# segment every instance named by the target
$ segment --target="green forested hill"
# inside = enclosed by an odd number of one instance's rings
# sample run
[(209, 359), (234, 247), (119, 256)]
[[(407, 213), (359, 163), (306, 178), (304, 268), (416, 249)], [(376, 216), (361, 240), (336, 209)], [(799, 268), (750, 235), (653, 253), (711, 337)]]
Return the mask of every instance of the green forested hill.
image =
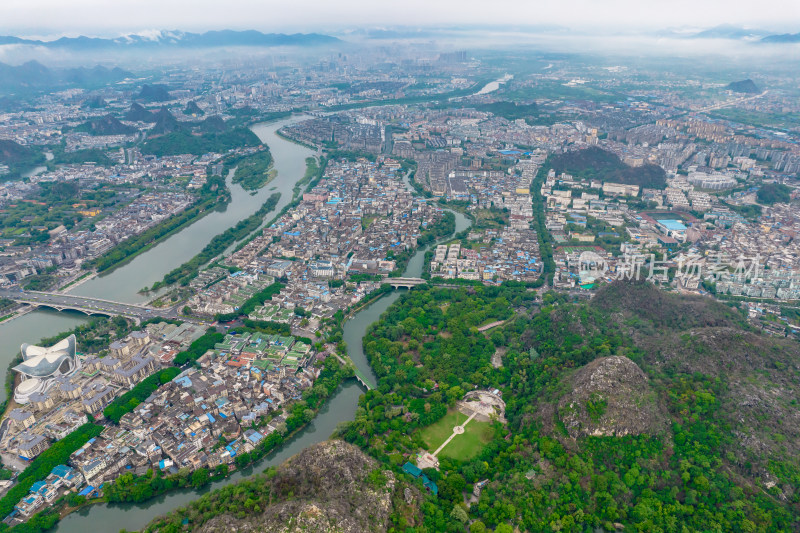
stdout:
[[(748, 330), (740, 313), (708, 299), (666, 294), (645, 283), (607, 286), (591, 303), (571, 304), (549, 294), (540, 312), (532, 312), (524, 289), (435, 289), (411, 292), (386, 312), (366, 346), (381, 380), (379, 390), (368, 393), (362, 401), (363, 413), (342, 434), (388, 465), (401, 463), (403, 454), (417, 452), (422, 445), (418, 428), (441, 418), (457, 396), (474, 387), (499, 387), (507, 404), (508, 425), (495, 424), (495, 436), (477, 456), (465, 461), (443, 459), (438, 473), (439, 494), (426, 508), (426, 531), (463, 531), (462, 496), (477, 480), (488, 479), (479, 499), (467, 508), (472, 532), (494, 527), (498, 531), (590, 531), (623, 527), (628, 531), (793, 531), (797, 529), (800, 440), (797, 406), (800, 346), (794, 341), (765, 337)], [(503, 328), (480, 334), (472, 325), (515, 313)], [(419, 415), (414, 423), (397, 422), (397, 406)], [(489, 363), (494, 347), (504, 351), (502, 368), (494, 369)]]
[(666, 174), (662, 168), (657, 165), (648, 164), (638, 167), (632, 167), (621, 161), (617, 155), (596, 146), (555, 155), (550, 160), (551, 166), (558, 174), (565, 172), (586, 179), (593, 179), (635, 185), (645, 188), (654, 188), (663, 189), (666, 185)]
[(11, 140), (0, 139), (0, 164), (4, 164), (8, 166), (10, 171), (8, 176), (13, 177), (17, 176), (20, 172), (34, 167), (44, 162), (45, 158), (41, 150), (35, 148), (30, 146), (23, 146)]
[(137, 133), (139, 129), (123, 124), (111, 114), (105, 116), (90, 120), (76, 127), (75, 131), (88, 133), (91, 135), (103, 136), (104, 135), (125, 135)]
[(156, 137), (147, 140), (142, 146), (143, 153), (161, 156), (184, 154), (200, 155), (211, 152), (224, 153), (231, 149), (246, 146), (258, 146), (261, 142), (253, 132), (245, 128), (236, 128), (220, 133), (205, 133), (197, 135), (184, 131), (175, 131)]

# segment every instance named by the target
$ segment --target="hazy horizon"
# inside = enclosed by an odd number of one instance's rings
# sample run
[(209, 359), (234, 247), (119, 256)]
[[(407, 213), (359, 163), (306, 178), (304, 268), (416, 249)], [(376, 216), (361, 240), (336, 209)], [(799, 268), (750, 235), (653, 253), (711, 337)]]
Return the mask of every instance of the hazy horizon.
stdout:
[(354, 0), (331, 3), (303, 0), (290, 3), (252, 0), (231, 0), (223, 3), (209, 0), (187, 1), (120, 0), (112, 4), (98, 0), (75, 0), (68, 2), (57, 0), (7, 0), (0, 5), (0, 19), (3, 23), (0, 33), (36, 38), (84, 35), (111, 37), (126, 34), (141, 34), (161, 30), (200, 31), (227, 29), (253, 29), (266, 32), (318, 32), (341, 33), (362, 28), (398, 27), (425, 29), (468, 25), (523, 27), (555, 25), (574, 30), (607, 33), (674, 28), (711, 28), (722, 25), (732, 25), (778, 32), (800, 32), (800, 3), (793, 0), (767, 0), (757, 3), (732, 3), (721, 0), (678, 0), (668, 3), (653, 3), (630, 0), (568, 0), (557, 5), (540, 2), (521, 3), (510, 0), (501, 0), (490, 3), (468, 0), (464, 2), (410, 0), (401, 4), (377, 4)]

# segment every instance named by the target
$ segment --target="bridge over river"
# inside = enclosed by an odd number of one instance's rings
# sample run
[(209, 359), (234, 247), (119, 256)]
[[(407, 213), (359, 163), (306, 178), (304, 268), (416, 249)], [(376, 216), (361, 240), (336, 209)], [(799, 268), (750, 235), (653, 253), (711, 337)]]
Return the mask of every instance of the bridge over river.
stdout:
[(409, 277), (388, 277), (383, 280), (383, 282), (388, 284), (395, 288), (399, 288), (402, 287), (406, 288), (410, 288), (427, 283), (427, 281), (421, 278)]
[(177, 308), (165, 308), (161, 309), (132, 304), (118, 302), (96, 298), (66, 294), (18, 290), (0, 290), (0, 297), (37, 307), (48, 307), (59, 311), (68, 310), (75, 310), (89, 315), (98, 314), (113, 316), (124, 316), (144, 320), (155, 317), (168, 318), (177, 318)]

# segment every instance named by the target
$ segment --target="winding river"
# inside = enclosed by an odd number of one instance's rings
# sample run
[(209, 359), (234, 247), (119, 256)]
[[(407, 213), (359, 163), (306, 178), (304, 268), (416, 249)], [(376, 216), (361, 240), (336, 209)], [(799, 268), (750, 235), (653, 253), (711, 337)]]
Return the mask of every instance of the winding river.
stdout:
[(230, 175), (226, 178), (231, 194), (231, 201), (224, 209), (210, 213), (108, 275), (99, 276), (69, 291), (70, 294), (88, 296), (129, 303), (144, 303), (153, 297), (138, 293), (142, 287), (148, 287), (163, 278), (164, 274), (196, 255), (216, 235), (256, 212), (273, 193), (280, 192), (281, 197), (273, 213), (276, 213), (292, 200), (293, 186), (303, 177), (306, 169), (305, 158), (315, 154), (312, 150), (294, 143), (288, 142), (276, 135), (276, 131), (284, 125), (298, 121), (304, 117), (294, 117), (283, 121), (254, 125), (253, 130), (265, 144), (269, 145), (274, 161), (274, 168), (277, 172), (275, 179), (252, 195), (237, 184), (232, 184)]
[[(232, 199), (224, 209), (215, 211), (196, 221), (123, 266), (107, 274), (93, 278), (67, 291), (71, 294), (94, 297), (128, 303), (144, 303), (153, 297), (140, 294), (139, 290), (163, 278), (165, 274), (197, 254), (216, 235), (257, 211), (267, 198), (275, 192), (281, 192), (281, 197), (273, 213), (277, 212), (290, 202), (295, 183), (303, 177), (306, 169), (305, 158), (315, 154), (311, 149), (289, 142), (276, 135), (277, 129), (305, 118), (300, 116), (277, 122), (256, 124), (252, 129), (270, 148), (278, 176), (254, 195), (227, 179)], [(19, 346), (23, 343), (35, 343), (38, 339), (54, 335), (88, 321), (88, 317), (78, 312), (58, 312), (47, 310), (36, 310), (0, 325), (0, 370), (5, 372), (10, 362), (19, 352)], [(5, 398), (5, 389), (0, 387), (0, 402)]]
[[(363, 339), (368, 326), (377, 320), (400, 296), (403, 291), (395, 290), (368, 305), (353, 316), (345, 323), (343, 330), (343, 339), (347, 346), (348, 354), (357, 367), (368, 377), (371, 383), (377, 383), (377, 378), (370, 365), (363, 350)], [(449, 236), (435, 242), (416, 252), (409, 261), (407, 266), (403, 273), (403, 277), (421, 277), (425, 252), (450, 237)], [(465, 216), (458, 212), (453, 212), (456, 218), (455, 234), (467, 229), (472, 222)]]
[[(232, 200), (225, 211), (215, 212), (206, 216), (109, 275), (95, 278), (73, 289), (71, 293), (139, 304), (146, 299), (137, 291), (161, 278), (167, 272), (195, 254), (215, 235), (256, 211), (269, 195), (276, 190), (283, 193), (276, 212), (290, 201), (294, 185), (305, 173), (305, 157), (313, 155), (311, 150), (280, 138), (274, 133), (284, 125), (303, 118), (296, 117), (279, 122), (258, 124), (251, 129), (270, 147), (278, 176), (253, 197), (237, 185), (232, 185)], [(285, 444), (255, 464), (201, 490), (188, 489), (169, 493), (140, 504), (101, 504), (89, 506), (64, 518), (54, 529), (59, 533), (82, 533), (100, 531), (139, 530), (154, 518), (189, 503), (205, 493), (242, 479), (269, 466), (278, 464), (309, 446), (328, 439), (340, 422), (352, 420), (363, 388), (351, 379), (335, 393), (312, 422)], [(87, 319), (80, 314), (36, 311), (0, 326), (0, 336), (4, 341), (0, 349), (0, 365), (4, 370), (21, 342), (28, 342), (72, 327)], [(348, 354), (356, 365), (374, 384), (377, 380), (364, 354), (362, 340), (369, 325), (376, 321), (385, 310), (400, 297), (401, 291), (393, 291), (360, 310), (345, 323), (343, 335), (348, 347)], [(425, 252), (437, 243), (433, 243), (415, 253), (404, 272), (404, 276), (417, 277), (421, 275)], [(454, 213), (456, 217), (456, 233), (468, 228), (471, 222), (462, 213)]]

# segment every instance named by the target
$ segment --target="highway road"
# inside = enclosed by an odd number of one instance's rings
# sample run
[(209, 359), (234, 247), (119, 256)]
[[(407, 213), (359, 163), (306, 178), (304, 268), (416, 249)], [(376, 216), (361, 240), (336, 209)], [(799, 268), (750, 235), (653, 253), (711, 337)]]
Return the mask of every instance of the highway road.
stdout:
[(743, 96), (735, 99), (712, 105), (696, 110), (690, 112), (694, 113), (705, 113), (709, 111), (719, 110), (720, 109), (752, 100), (760, 98), (767, 94), (768, 90), (764, 90), (763, 92), (757, 95), (751, 96)]

